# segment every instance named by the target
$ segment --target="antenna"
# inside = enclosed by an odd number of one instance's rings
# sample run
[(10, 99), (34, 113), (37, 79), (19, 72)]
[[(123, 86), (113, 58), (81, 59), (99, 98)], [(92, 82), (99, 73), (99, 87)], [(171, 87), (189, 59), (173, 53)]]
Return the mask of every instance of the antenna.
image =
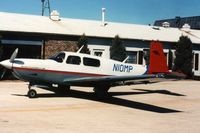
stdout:
[(42, 16), (44, 16), (45, 10), (46, 8), (48, 11), (49, 15), (49, 17), (51, 12), (50, 5), (50, 1), (48, 0), (41, 0), (42, 4)]

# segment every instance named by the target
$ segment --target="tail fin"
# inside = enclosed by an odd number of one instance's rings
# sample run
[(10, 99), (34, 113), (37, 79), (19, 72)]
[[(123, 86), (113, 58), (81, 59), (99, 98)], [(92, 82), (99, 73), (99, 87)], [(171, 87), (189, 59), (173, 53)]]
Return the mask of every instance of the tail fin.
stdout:
[(148, 74), (165, 73), (169, 73), (169, 70), (168, 70), (166, 58), (164, 54), (162, 44), (160, 42), (156, 41), (152, 41), (151, 43), (150, 50), (150, 62), (149, 67)]

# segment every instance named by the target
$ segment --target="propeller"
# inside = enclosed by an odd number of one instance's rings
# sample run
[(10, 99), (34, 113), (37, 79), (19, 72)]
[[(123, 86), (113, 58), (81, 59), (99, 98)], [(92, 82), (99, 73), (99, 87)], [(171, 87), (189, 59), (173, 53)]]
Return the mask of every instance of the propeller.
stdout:
[[(18, 48), (16, 49), (15, 50), (9, 60), (10, 63), (13, 63), (18, 53)], [(3, 61), (1, 62), (2, 64), (1, 65), (5, 67), (4, 68), (0, 77), (0, 80), (2, 80), (5, 75), (7, 71), (7, 70), (4, 65), (2, 65), (3, 63)]]
[(15, 58), (16, 58), (16, 57), (18, 53), (18, 48), (16, 49), (15, 50), (10, 58), (10, 62), (13, 63)]
[(8, 71), (6, 70), (8, 69), (4, 68), (0, 78), (1, 81), (5, 75), (5, 73)]

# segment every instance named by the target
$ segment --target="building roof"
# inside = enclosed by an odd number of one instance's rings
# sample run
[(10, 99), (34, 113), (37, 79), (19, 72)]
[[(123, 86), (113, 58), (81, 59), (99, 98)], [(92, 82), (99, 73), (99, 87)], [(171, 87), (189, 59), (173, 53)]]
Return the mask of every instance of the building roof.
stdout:
[(191, 29), (195, 29), (200, 30), (200, 16), (196, 16), (184, 17), (176, 16), (175, 18), (167, 19), (160, 20), (156, 20), (154, 24), (156, 26), (162, 26), (163, 23), (168, 22), (170, 25), (170, 27), (174, 27), (178, 28), (183, 26), (183, 25), (187, 23), (188, 24), (190, 25)]
[(116, 35), (119, 35), (123, 39), (149, 40), (157, 40), (167, 42), (178, 42), (180, 35), (186, 35), (190, 38), (193, 43), (200, 44), (200, 30), (184, 29), (173, 28), (169, 27), (167, 28), (161, 27), (157, 27), (145, 25), (127, 24), (121, 23), (109, 22), (104, 26), (102, 26), (102, 21), (86, 20), (75, 19), (67, 18), (61, 18), (60, 21), (54, 21), (45, 16), (28, 15), (22, 14), (10, 13), (0, 12), (0, 31), (20, 32), (37, 33), (51, 34), (66, 35), (72, 35), (79, 36), (84, 33), (88, 36), (95, 37), (99, 37), (112, 38)]

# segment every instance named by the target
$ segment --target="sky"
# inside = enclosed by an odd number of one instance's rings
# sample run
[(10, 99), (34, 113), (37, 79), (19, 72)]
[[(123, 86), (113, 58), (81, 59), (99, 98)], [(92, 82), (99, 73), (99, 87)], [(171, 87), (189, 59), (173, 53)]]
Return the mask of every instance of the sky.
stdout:
[[(106, 21), (115, 22), (125, 23), (142, 24), (153, 24), (155, 20), (165, 19), (170, 18), (174, 18), (177, 16), (183, 17), (190, 16), (200, 16), (200, 0), (50, 0), (51, 8), (53, 10), (57, 10), (60, 14), (61, 17), (68, 18), (84, 19), (97, 20), (101, 20), (101, 9), (102, 7), (106, 8)], [(41, 0), (0, 0), (0, 12), (8, 12), (28, 14), (41, 15)]]

